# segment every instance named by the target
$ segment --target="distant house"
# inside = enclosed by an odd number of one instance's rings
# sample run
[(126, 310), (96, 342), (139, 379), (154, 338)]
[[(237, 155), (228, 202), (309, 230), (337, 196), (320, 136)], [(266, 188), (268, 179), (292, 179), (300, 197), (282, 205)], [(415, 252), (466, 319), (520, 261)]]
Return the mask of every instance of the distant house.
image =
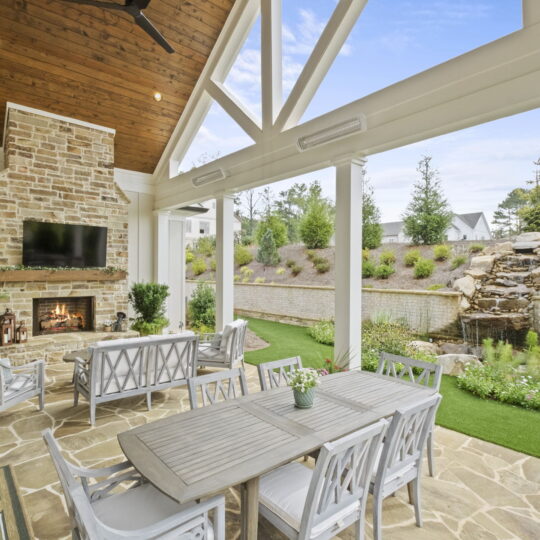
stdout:
[[(216, 203), (214, 199), (197, 205), (196, 206), (200, 207), (200, 212), (193, 216), (186, 219), (186, 231), (185, 236), (187, 245), (192, 245), (200, 238), (206, 236), (214, 236), (216, 233)], [(241, 228), (241, 224), (235, 215), (234, 220), (233, 229), (235, 233), (240, 232)]]
[[(467, 240), (488, 240), (492, 238), (488, 223), (483, 212), (475, 212), (477, 213), (458, 214), (454, 214), (451, 224), (447, 230), (446, 235), (446, 239), (450, 241)], [(407, 243), (411, 239), (405, 235), (403, 221), (394, 222), (382, 223), (383, 231), (382, 243)]]

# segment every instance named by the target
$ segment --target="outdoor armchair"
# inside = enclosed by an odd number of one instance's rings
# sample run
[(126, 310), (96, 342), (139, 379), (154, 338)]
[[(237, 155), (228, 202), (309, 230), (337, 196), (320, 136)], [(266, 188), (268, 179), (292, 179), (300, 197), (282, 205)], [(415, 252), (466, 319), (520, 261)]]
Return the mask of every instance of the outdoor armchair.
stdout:
[(212, 373), (188, 379), (188, 387), (191, 410), (199, 407), (198, 399), (197, 395), (199, 390), (201, 396), (202, 406), (211, 405), (220, 401), (224, 401), (247, 395), (248, 391), (247, 382), (243, 368), (235, 368), (230, 370)]
[(12, 366), (8, 359), (0, 359), (0, 412), (4, 411), (17, 404), (37, 396), (39, 397), (39, 409), (43, 410), (44, 406), (45, 382), (45, 365), (43, 360), (37, 360), (21, 366)]
[[(196, 538), (202, 540), (225, 540), (225, 504), (223, 496), (217, 496), (199, 503), (193, 502), (178, 504), (145, 481), (128, 462), (101, 469), (86, 469), (71, 464), (63, 458), (60, 448), (51, 431), (47, 429), (42, 434), (59, 477), (66, 501), (72, 528), (72, 537), (76, 539), (107, 540), (118, 540), (122, 539), (141, 540), (157, 539), (168, 540), (192, 540)], [(121, 484), (126, 484), (128, 489), (115, 491)], [(213, 521), (209, 516), (213, 513)]]
[(290, 358), (262, 363), (257, 366), (261, 390), (265, 391), (275, 387), (286, 386), (292, 373), (296, 370), (302, 368), (301, 358), (297, 356)]
[(198, 365), (205, 367), (225, 368), (230, 369), (237, 367), (241, 364), (244, 368), (244, 348), (247, 326), (247, 321), (238, 319), (225, 326), (222, 332), (214, 334), (206, 334), (201, 337), (198, 352)]

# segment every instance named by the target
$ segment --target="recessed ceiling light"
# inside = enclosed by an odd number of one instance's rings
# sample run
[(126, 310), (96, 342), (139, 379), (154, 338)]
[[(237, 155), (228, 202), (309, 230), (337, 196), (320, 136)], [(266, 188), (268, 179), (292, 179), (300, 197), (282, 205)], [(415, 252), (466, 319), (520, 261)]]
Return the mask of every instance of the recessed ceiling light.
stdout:
[(159, 92), (155, 92), (153, 95), (154, 100), (158, 102), (162, 100), (162, 94)]

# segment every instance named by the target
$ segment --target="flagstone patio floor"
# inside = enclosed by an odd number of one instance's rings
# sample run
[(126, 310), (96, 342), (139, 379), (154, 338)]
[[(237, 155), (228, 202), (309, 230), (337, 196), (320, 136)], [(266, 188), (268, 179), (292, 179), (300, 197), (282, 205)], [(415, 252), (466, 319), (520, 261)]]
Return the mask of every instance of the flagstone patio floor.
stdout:
[[(413, 509), (408, 503), (406, 489), (385, 500), (383, 507), (383, 535), (386, 540), (442, 540), (447, 539), (502, 540), (511, 539), (530, 540), (540, 538), (540, 459), (535, 458), (438, 427), (436, 431), (436, 477), (432, 478), (423, 473), (422, 488), (424, 527), (420, 529), (415, 526)], [(0, 465), (12, 464), (33, 526), (35, 537), (42, 540), (56, 540), (70, 537), (68, 520), (58, 480), (41, 438), (41, 431), (47, 427), (52, 428), (66, 454), (74, 463), (87, 467), (98, 467), (110, 465), (123, 459), (116, 437), (119, 432), (188, 409), (189, 405), (186, 389), (179, 389), (153, 394), (153, 411), (147, 411), (144, 397), (119, 400), (98, 407), (96, 428), (88, 424), (88, 406), (82, 399), (74, 409), (71, 383), (72, 365), (52, 364), (47, 367), (47, 391), (45, 412), (38, 412), (35, 401), (27, 402), (0, 414)], [(227, 539), (236, 540), (239, 536), (239, 501), (235, 490), (227, 492)], [(285, 538), (261, 517), (258, 538), (272, 540)], [(247, 366), (250, 390), (259, 391), (255, 367)], [(372, 539), (370, 498), (367, 509), (367, 538)], [(354, 539), (354, 526), (341, 533), (340, 539)]]

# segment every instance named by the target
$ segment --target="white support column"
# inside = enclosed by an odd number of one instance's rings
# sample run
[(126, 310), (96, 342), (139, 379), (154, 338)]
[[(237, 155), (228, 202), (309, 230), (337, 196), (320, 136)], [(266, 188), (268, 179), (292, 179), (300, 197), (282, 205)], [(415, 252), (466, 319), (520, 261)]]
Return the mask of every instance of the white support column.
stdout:
[(536, 24), (540, 23), (540, 0), (523, 0), (522, 9), (523, 7), (523, 26), (526, 27)]
[(362, 280), (361, 276), (362, 268), (362, 192), (363, 168), (364, 162), (360, 160), (348, 160), (336, 165), (336, 204), (335, 245), (335, 358), (345, 355), (349, 355), (349, 368), (357, 368), (361, 366), (361, 324), (362, 320), (361, 297)]
[(169, 211), (158, 211), (154, 213), (154, 281), (158, 283), (167, 283), (168, 279), (168, 261), (169, 239)]
[(233, 320), (234, 300), (234, 232), (233, 226), (234, 218), (234, 200), (232, 196), (227, 195), (223, 195), (216, 198), (216, 330), (221, 331), (225, 325)]

